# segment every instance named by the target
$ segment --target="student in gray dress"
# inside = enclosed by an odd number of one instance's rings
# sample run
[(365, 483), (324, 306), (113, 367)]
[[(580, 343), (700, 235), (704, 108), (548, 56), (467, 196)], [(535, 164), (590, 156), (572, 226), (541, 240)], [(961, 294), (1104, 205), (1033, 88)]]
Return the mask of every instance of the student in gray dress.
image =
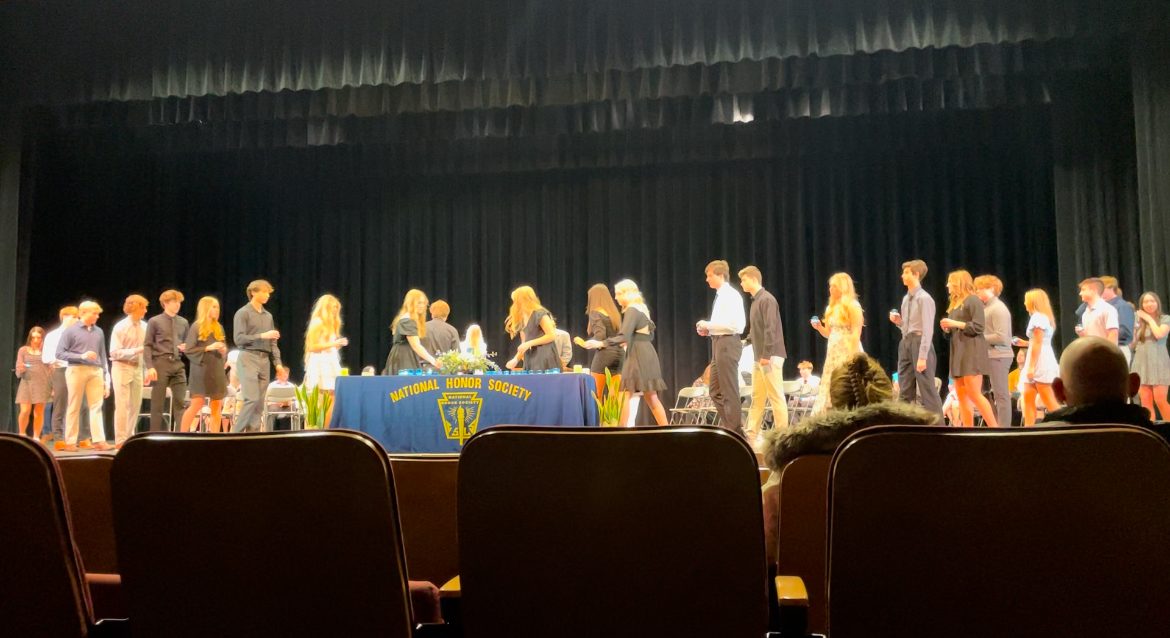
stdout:
[(584, 347), (596, 350), (607, 345), (612, 346), (625, 345), (626, 351), (620, 388), (623, 393), (623, 403), (620, 424), (628, 426), (630, 414), (636, 414), (636, 402), (632, 399), (639, 394), (644, 396), (655, 420), (658, 425), (668, 425), (666, 411), (658, 396), (658, 392), (666, 388), (661, 372), (658, 356), (652, 343), (655, 329), (650, 313), (635, 282), (627, 279), (617, 283), (614, 288), (617, 300), (624, 310), (622, 325), (619, 333), (603, 342), (592, 340), (585, 342)]
[(1148, 411), (1152, 420), (1155, 416), (1155, 403), (1162, 420), (1170, 420), (1170, 403), (1167, 399), (1167, 392), (1170, 385), (1170, 353), (1167, 349), (1167, 338), (1170, 333), (1170, 315), (1164, 314), (1159, 295), (1153, 292), (1144, 292), (1139, 299), (1139, 309), (1135, 314), (1137, 323), (1133, 338), (1133, 354), (1131, 371), (1136, 373), (1141, 377), (1139, 392), (1141, 403)]
[(426, 350), (423, 341), (427, 333), (425, 317), (428, 305), (426, 294), (420, 290), (412, 289), (406, 293), (402, 307), (391, 324), (391, 328), (393, 335), (392, 346), (386, 362), (385, 372), (393, 376), (401, 371), (421, 369), (423, 361), (433, 367), (437, 367), (436, 359)]
[(512, 291), (511, 296), (512, 304), (505, 322), (505, 329), (512, 338), (521, 338), (516, 354), (507, 364), (508, 369), (516, 369), (521, 367), (526, 371), (560, 370), (562, 366), (555, 343), (556, 324), (554, 318), (542, 305), (533, 288), (529, 286), (521, 286)]
[(239, 350), (236, 372), (240, 383), (240, 408), (239, 415), (232, 428), (232, 432), (255, 431), (260, 430), (260, 420), (264, 399), (270, 381), (272, 365), (278, 372), (283, 368), (280, 350), (277, 343), (281, 333), (274, 328), (274, 318), (264, 307), (274, 290), (273, 286), (265, 280), (253, 280), (247, 287), (249, 302), (236, 312), (233, 321), (233, 341)]
[(52, 369), (44, 362), (42, 349), (45, 331), (39, 326), (34, 326), (28, 334), (25, 345), (18, 350), (14, 369), (19, 381), (15, 402), (19, 405), (18, 424), (17, 434), (25, 435), (31, 416), (33, 428), (28, 435), (36, 439), (41, 440), (45, 405), (50, 400), (52, 392)]
[(985, 320), (983, 302), (976, 296), (972, 276), (966, 270), (958, 270), (948, 274), (947, 287), (950, 297), (948, 316), (940, 320), (940, 326), (950, 341), (950, 373), (955, 382), (963, 427), (974, 427), (973, 406), (978, 409), (988, 427), (998, 427), (998, 422), (989, 402), (982, 393), (983, 377), (989, 370), (987, 341), (983, 335)]

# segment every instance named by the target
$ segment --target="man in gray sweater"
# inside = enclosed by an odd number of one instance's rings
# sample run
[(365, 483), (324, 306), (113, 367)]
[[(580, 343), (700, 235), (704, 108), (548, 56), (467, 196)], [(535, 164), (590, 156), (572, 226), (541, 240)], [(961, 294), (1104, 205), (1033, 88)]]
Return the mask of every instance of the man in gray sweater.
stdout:
[(1013, 357), (1011, 346), (1011, 314), (1007, 307), (999, 298), (1002, 293), (1003, 285), (1000, 279), (993, 275), (980, 275), (974, 279), (976, 294), (985, 306), (985, 326), (984, 333), (989, 349), (990, 376), (997, 421), (1003, 427), (1009, 427), (1011, 423), (1011, 398), (1008, 383), (1008, 377)]

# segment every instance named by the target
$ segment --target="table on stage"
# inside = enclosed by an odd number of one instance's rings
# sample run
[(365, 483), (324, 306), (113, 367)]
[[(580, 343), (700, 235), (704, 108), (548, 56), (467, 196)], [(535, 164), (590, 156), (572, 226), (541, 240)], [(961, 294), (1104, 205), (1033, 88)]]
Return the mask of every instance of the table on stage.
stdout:
[(477, 431), (499, 424), (570, 426), (597, 426), (599, 422), (597, 407), (593, 395), (595, 383), (591, 375), (578, 373), (538, 374), (515, 374), (337, 377), (331, 427), (363, 431), (375, 437), (389, 452), (435, 453), (459, 452), (464, 442)]

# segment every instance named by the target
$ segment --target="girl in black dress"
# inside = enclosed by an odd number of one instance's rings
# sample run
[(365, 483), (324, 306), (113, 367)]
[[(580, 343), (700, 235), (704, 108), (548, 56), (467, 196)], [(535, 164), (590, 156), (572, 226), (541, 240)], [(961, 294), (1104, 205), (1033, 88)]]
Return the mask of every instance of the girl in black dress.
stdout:
[(627, 279), (617, 283), (614, 288), (617, 300), (624, 310), (623, 319), (619, 333), (603, 342), (595, 340), (586, 341), (585, 347), (592, 349), (625, 344), (626, 350), (625, 360), (622, 370), (621, 389), (624, 395), (621, 423), (626, 424), (631, 410), (630, 401), (634, 395), (644, 395), (657, 424), (667, 426), (666, 410), (656, 394), (665, 388), (656, 351), (652, 343), (655, 326), (650, 317), (650, 313), (635, 282)]
[[(586, 312), (589, 320), (588, 329), (591, 341), (605, 342), (620, 333), (620, 314), (607, 286), (601, 282), (592, 286), (588, 291)], [(612, 377), (618, 379), (620, 388), (621, 370), (624, 358), (624, 352), (621, 346), (613, 345), (605, 345), (595, 352), (589, 369), (595, 380), (598, 397), (603, 395), (605, 384), (605, 371), (609, 370)]]
[(222, 405), (226, 392), (225, 356), (227, 351), (225, 332), (219, 321), (220, 307), (217, 298), (206, 296), (200, 299), (197, 308), (196, 320), (188, 330), (185, 353), (190, 362), (189, 389), (191, 401), (181, 420), (181, 431), (188, 432), (193, 429), (193, 422), (203, 408), (205, 401), (209, 403), (209, 413), (208, 427), (213, 432), (220, 431)]
[(426, 313), (428, 306), (427, 296), (421, 290), (413, 289), (406, 293), (402, 307), (391, 325), (393, 336), (392, 347), (387, 359), (386, 372), (393, 375), (403, 370), (414, 370), (421, 369), (421, 362), (425, 361), (433, 367), (438, 368), (435, 358), (425, 350), (420, 339), (425, 336)]
[(950, 339), (950, 375), (955, 381), (956, 393), (963, 427), (974, 427), (973, 405), (978, 409), (988, 427), (997, 427), (996, 415), (988, 399), (982, 394), (983, 376), (990, 372), (987, 343), (983, 334), (985, 324), (984, 305), (975, 293), (973, 279), (968, 271), (958, 270), (948, 274), (947, 287), (950, 297), (947, 317), (940, 320), (940, 326), (946, 337)]
[(516, 369), (522, 364), (524, 371), (560, 370), (562, 366), (554, 341), (556, 324), (552, 316), (541, 304), (533, 288), (529, 286), (521, 286), (511, 293), (512, 304), (508, 316), (505, 321), (505, 328), (511, 338), (520, 337), (521, 342), (517, 349), (517, 354), (507, 364), (508, 369)]

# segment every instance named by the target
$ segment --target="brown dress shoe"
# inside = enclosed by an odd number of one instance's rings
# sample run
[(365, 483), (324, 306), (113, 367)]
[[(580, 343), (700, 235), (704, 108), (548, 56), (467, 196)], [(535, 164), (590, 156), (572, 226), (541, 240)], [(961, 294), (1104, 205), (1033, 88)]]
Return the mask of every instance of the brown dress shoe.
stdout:
[(92, 449), (99, 451), (108, 451), (114, 449), (111, 445), (105, 442), (100, 442), (93, 444)]

